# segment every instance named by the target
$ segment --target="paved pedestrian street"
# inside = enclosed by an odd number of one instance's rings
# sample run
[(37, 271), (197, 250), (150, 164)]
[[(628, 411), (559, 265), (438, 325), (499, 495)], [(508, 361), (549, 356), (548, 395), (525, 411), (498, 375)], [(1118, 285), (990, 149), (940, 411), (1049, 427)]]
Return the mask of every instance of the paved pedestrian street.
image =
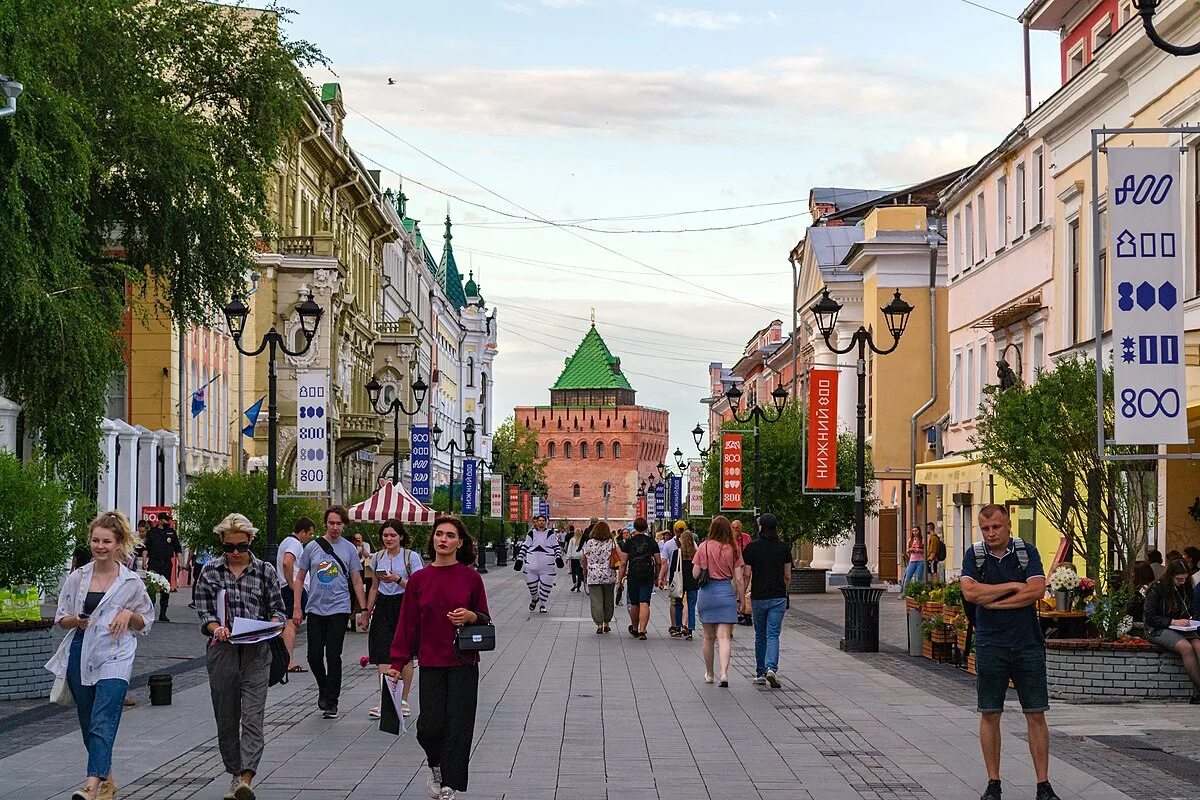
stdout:
[[(484, 800), (631, 800), (700, 798), (782, 800), (975, 800), (986, 783), (977, 741), (972, 687), (966, 674), (902, 654), (896, 646), (902, 611), (895, 596), (884, 597), (884, 652), (854, 657), (836, 649), (840, 595), (795, 599), (783, 634), (782, 691), (753, 686), (753, 630), (737, 628), (730, 689), (704, 684), (698, 639), (690, 643), (667, 637), (665, 598), (656, 593), (650, 640), (642, 643), (620, 633), (627, 623), (619, 608), (612, 635), (597, 636), (587, 613), (587, 597), (556, 586), (549, 615), (528, 614), (526, 587), (512, 570), (494, 569), (485, 578), (499, 634), (498, 650), (484, 657), (469, 797)], [(398, 738), (380, 732), (366, 714), (375, 697), (374, 671), (357, 667), (367, 637), (349, 636), (341, 719), (330, 722), (316, 714), (316, 686), (306, 673), (271, 691), (266, 721), (268, 742), (257, 787), (263, 800), (326, 800), (425, 797), (423, 756), (413, 730)], [(1197, 797), (1197, 763), (1186, 757), (1196, 740), (1197, 714), (1189, 705), (1152, 705), (1112, 708), (1054, 705), (1051, 778), (1063, 799), (1114, 800), (1131, 797)], [(203, 669), (183, 674), (171, 707), (152, 707), (143, 702), (125, 714), (117, 743), (114, 777), (127, 800), (216, 799), (226, 790)], [(65, 798), (83, 773), (85, 757), (75, 730), (0, 758), (0, 800)], [(1019, 713), (1005, 718), (1005, 798), (1033, 798), (1034, 783)], [(19, 726), (4, 735), (21, 737)]]

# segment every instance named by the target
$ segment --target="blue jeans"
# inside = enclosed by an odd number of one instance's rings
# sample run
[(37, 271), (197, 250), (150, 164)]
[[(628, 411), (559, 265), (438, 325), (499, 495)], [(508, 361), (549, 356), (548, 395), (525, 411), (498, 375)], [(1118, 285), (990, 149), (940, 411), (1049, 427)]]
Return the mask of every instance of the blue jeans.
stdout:
[(698, 590), (695, 589), (691, 590), (685, 590), (685, 598), (672, 598), (673, 610), (673, 620), (674, 626), (678, 629), (682, 627), (682, 620), (683, 612), (682, 605), (686, 597), (688, 612), (688, 623), (687, 627), (689, 631), (695, 629), (696, 615), (696, 606)]
[(106, 778), (110, 776), (114, 743), (123, 709), (128, 682), (120, 679), (106, 679), (98, 681), (94, 686), (82, 686), (80, 672), (83, 632), (77, 632), (72, 641), (66, 677), (76, 705), (81, 731), (88, 753), (88, 777)]
[(779, 640), (787, 603), (786, 598), (764, 600), (752, 600), (751, 605), (755, 636), (756, 677), (761, 677), (768, 671), (778, 670), (779, 654)]
[(925, 561), (910, 561), (905, 570), (901, 583), (901, 589), (912, 579), (920, 580), (924, 580), (924, 575)]

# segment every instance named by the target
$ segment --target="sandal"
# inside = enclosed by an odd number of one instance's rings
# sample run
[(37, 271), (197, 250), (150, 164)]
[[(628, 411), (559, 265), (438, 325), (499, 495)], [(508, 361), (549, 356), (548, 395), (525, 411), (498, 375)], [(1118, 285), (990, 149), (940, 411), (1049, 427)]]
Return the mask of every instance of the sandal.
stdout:
[(409, 702), (405, 700), (401, 700), (401, 715), (404, 717), (409, 717), (411, 713)]
[(368, 714), (369, 718), (374, 719), (379, 719), (381, 716), (380, 707), (376, 706), (369, 709)]
[(604, 632), (604, 626), (602, 625), (598, 625), (596, 629), (596, 633), (599, 634), (603, 634)]
[(288, 668), (288, 673), (307, 673), (308, 669), (306, 667), (297, 664), (292, 666)]

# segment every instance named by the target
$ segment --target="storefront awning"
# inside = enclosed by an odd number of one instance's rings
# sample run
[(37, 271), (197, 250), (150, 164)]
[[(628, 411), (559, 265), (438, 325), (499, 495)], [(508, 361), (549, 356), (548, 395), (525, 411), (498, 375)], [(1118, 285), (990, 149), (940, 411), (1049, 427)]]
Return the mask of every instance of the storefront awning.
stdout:
[(915, 482), (919, 484), (934, 485), (945, 485), (977, 481), (983, 477), (985, 468), (983, 464), (969, 456), (955, 455), (917, 465)]

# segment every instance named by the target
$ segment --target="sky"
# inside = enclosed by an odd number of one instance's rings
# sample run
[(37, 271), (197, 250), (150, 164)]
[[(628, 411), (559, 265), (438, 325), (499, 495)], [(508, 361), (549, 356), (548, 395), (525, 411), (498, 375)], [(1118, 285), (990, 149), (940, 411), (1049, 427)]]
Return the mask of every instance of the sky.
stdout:
[[(453, 246), (462, 271), (473, 270), (488, 303), (499, 311), (494, 414), (501, 420), (516, 406), (549, 403), (549, 389), (587, 329), (591, 315), (637, 391), (638, 403), (671, 412), (671, 447), (695, 456), (690, 429), (703, 420), (709, 362), (735, 363), (752, 334), (778, 317), (790, 326), (791, 271), (786, 256), (808, 227), (807, 194), (813, 186), (894, 189), (970, 165), (993, 148), (1023, 115), (1021, 2), (950, 0), (903, 4), (888, 0), (702, 2), (680, 5), (620, 0), (463, 0), (433, 3), (288, 0), (295, 12), (285, 32), (317, 44), (331, 65), (309, 71), (314, 83), (338, 81), (347, 107), (346, 136), (370, 167), (381, 169), (384, 188), (402, 186), (436, 256), (447, 210), (455, 222)], [(1034, 103), (1052, 93), (1058, 78), (1057, 33), (1032, 32)]]

